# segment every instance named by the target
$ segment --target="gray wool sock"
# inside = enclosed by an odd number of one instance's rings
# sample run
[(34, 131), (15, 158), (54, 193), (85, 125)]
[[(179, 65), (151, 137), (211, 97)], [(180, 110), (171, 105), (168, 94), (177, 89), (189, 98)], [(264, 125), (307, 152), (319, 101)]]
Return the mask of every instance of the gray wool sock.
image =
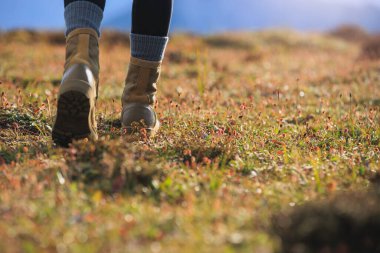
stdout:
[(135, 34), (131, 33), (130, 37), (131, 43), (131, 55), (136, 58), (149, 61), (159, 61), (163, 60), (165, 51), (169, 38), (167, 37), (163, 37), (147, 35)]
[(100, 27), (103, 17), (103, 11), (100, 7), (95, 4), (88, 1), (76, 1), (71, 3), (65, 7), (64, 15), (66, 24), (66, 36), (72, 31), (78, 28), (91, 28), (95, 30), (100, 36)]

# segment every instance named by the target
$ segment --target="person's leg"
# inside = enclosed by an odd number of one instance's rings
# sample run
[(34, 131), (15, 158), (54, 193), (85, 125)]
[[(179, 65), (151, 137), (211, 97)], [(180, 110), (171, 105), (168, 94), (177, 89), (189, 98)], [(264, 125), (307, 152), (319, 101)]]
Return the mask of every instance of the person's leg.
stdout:
[(160, 74), (161, 63), (163, 59), (166, 46), (168, 42), (168, 33), (172, 10), (172, 0), (133, 0), (132, 22), (131, 45), (131, 59), (122, 98), (122, 103), (123, 107), (121, 119), (122, 124), (128, 133), (132, 133), (141, 128), (141, 124), (137, 124), (137, 128), (133, 127), (138, 123), (142, 123), (143, 127), (147, 132), (148, 135), (153, 136), (157, 131), (160, 125), (154, 110), (156, 103), (157, 82), (159, 78)]
[(133, 2), (132, 13), (132, 34), (140, 34), (156, 36), (164, 37), (168, 35), (170, 22), (172, 11), (172, 0), (136, 0)]
[(65, 14), (64, 12), (66, 27), (66, 36), (72, 31), (79, 28), (89, 28), (94, 29), (100, 36), (100, 31), (99, 31), (102, 19), (103, 19), (103, 13), (105, 5), (106, 0), (64, 0)]
[(66, 59), (62, 81), (59, 90), (59, 95), (57, 103), (57, 114), (53, 128), (52, 137), (55, 143), (59, 145), (65, 146), (73, 140), (85, 138), (97, 139), (97, 134), (95, 116), (95, 106), (97, 94), (99, 75), (99, 49), (98, 44), (99, 30), (103, 15), (104, 0), (81, 1), (65, 0), (66, 43)]
[(172, 0), (134, 0), (132, 10), (131, 48), (131, 52), (132, 56), (140, 59), (154, 61), (160, 61), (163, 59), (164, 53), (168, 40), (168, 34), (172, 11)]
[(95, 4), (103, 10), (104, 10), (105, 6), (105, 4), (106, 0), (64, 0), (64, 7), (67, 7), (70, 3), (74, 2), (83, 1), (90, 2)]

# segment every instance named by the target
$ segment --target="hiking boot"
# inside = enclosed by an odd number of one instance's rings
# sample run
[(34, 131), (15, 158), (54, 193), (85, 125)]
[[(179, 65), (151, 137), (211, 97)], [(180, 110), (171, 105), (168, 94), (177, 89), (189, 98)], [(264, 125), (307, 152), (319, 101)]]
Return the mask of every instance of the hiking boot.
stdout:
[(98, 91), (99, 71), (99, 57), (98, 36), (95, 30), (86, 28), (79, 28), (69, 33), (66, 40), (66, 59), (62, 81), (59, 89), (59, 93), (57, 105), (57, 113), (52, 133), (53, 140), (57, 145), (66, 146), (75, 139), (82, 139), (87, 138), (96, 140), (98, 138), (95, 114), (95, 108)]
[(153, 137), (157, 132), (160, 126), (160, 123), (154, 110), (154, 106), (156, 102), (157, 82), (160, 75), (161, 61), (157, 62), (143, 60), (132, 57), (130, 63), (128, 72), (122, 97), (122, 106), (123, 106), (121, 118), (121, 123), (127, 134), (144, 133), (149, 137)]

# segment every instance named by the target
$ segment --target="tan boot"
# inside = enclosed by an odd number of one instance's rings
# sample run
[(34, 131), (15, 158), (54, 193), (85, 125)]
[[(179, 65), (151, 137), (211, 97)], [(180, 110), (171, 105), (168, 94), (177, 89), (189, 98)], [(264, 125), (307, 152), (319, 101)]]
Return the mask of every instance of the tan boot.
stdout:
[(65, 146), (73, 140), (87, 138), (94, 139), (98, 139), (95, 115), (95, 107), (98, 91), (99, 69), (99, 57), (98, 36), (95, 30), (86, 28), (73, 30), (67, 37), (66, 44), (66, 60), (64, 73), (60, 87), (57, 108), (57, 113), (52, 134), (52, 138), (56, 144)]
[(132, 57), (130, 63), (128, 72), (122, 97), (122, 104), (123, 108), (121, 118), (122, 125), (128, 134), (140, 133), (141, 129), (145, 129), (148, 136), (153, 137), (161, 126), (154, 110), (154, 106), (156, 101), (157, 84), (160, 74), (161, 62), (155, 62), (138, 59)]

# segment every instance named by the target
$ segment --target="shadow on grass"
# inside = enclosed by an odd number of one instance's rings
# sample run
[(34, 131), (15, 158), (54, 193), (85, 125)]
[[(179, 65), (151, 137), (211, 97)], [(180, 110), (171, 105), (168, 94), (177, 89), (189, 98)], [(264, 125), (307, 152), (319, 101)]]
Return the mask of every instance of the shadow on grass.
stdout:
[(12, 129), (17, 130), (20, 134), (37, 135), (43, 135), (49, 132), (49, 126), (46, 120), (41, 118), (37, 117), (31, 113), (26, 111), (22, 112), (16, 109), (4, 109), (0, 111), (0, 129)]
[(47, 84), (45, 83), (49, 83), (53, 86), (56, 87), (60, 85), (61, 81), (62, 80), (58, 78), (54, 78), (42, 79), (43, 78), (38, 79), (31, 77), (22, 77), (12, 76), (14, 77), (9, 77), (7, 81), (14, 84), (15, 85), (20, 88), (25, 89), (28, 87), (32, 86), (33, 87), (37, 87), (39, 86)]
[(347, 193), (339, 195), (327, 201), (319, 201), (307, 204), (287, 213), (281, 214), (275, 217), (273, 226), (274, 234), (280, 238), (282, 246), (281, 253), (331, 253), (335, 252), (340, 253), (371, 253), (380, 252), (380, 174), (374, 178), (371, 191), (364, 193)]
[(160, 177), (162, 171), (158, 162), (151, 162), (158, 159), (155, 152), (150, 150), (146, 150), (143, 145), (138, 145), (116, 142), (98, 141), (96, 144), (91, 142), (81, 141), (72, 144), (67, 151), (66, 158), (67, 170), (63, 171), (67, 178), (75, 182), (83, 183), (88, 189), (97, 190), (110, 194), (115, 193), (132, 193), (145, 192), (149, 191), (153, 193), (155, 189), (154, 180)]
[(100, 119), (99, 122), (98, 127), (100, 131), (107, 131), (111, 129), (112, 127), (115, 128), (121, 129), (122, 126), (121, 121), (118, 117), (117, 119), (103, 119), (105, 120)]
[(358, 104), (369, 106), (380, 106), (380, 98), (378, 99), (368, 99), (360, 100)]
[(212, 47), (225, 49), (226, 48), (230, 48), (238, 50), (248, 50), (254, 47), (254, 45), (247, 41), (242, 39), (232, 38), (228, 36), (224, 35), (215, 35), (204, 39), (204, 41), (207, 45)]

